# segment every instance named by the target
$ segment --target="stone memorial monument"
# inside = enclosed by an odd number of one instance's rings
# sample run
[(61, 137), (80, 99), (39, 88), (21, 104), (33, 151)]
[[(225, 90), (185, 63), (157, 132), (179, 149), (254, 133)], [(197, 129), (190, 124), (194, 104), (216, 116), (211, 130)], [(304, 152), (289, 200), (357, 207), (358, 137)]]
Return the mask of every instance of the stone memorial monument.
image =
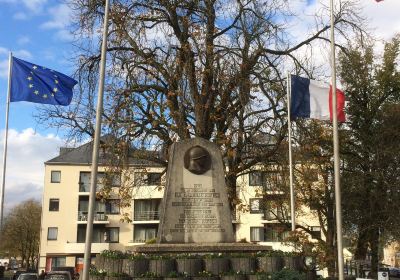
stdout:
[(182, 243), (227, 243), (234, 242), (232, 220), (225, 182), (222, 157), (218, 146), (202, 138), (195, 138), (175, 143), (170, 148), (169, 168), (167, 174), (166, 186), (161, 207), (161, 215), (158, 233), (158, 243), (169, 243), (173, 244)]

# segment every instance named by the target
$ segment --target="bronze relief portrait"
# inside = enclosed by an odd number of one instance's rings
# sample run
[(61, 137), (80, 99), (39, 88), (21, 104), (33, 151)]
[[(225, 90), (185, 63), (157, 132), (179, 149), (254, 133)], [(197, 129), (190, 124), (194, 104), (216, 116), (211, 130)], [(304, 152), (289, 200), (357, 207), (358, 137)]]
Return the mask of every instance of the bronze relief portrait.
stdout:
[(211, 159), (210, 155), (207, 150), (202, 147), (197, 145), (187, 150), (184, 156), (184, 167), (194, 174), (199, 175), (203, 174), (209, 170), (211, 166)]

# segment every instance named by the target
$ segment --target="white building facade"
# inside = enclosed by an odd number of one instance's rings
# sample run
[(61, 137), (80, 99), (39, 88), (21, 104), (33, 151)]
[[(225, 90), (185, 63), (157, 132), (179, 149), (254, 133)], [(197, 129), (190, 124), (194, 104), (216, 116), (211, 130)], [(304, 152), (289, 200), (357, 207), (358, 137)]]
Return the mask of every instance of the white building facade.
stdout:
[[(74, 266), (78, 272), (82, 269), (88, 209), (92, 148), (91, 143), (72, 149), (61, 149), (59, 156), (45, 163), (45, 178), (42, 205), (42, 215), (39, 270), (49, 271), (56, 267)], [(160, 206), (163, 195), (162, 185), (164, 180), (163, 169), (159, 166), (133, 161), (127, 174), (114, 174), (109, 184), (114, 193), (103, 201), (96, 201), (93, 229), (92, 255), (99, 253), (104, 250), (119, 250), (124, 251), (131, 246), (156, 239), (160, 215)], [(287, 231), (278, 220), (291, 218), (271, 204), (265, 203), (266, 196), (260, 197), (260, 191), (268, 185), (264, 171), (254, 171), (239, 177), (237, 183), (238, 187), (237, 192), (240, 199), (249, 206), (246, 210), (241, 209), (236, 211), (232, 221), (236, 240), (256, 243), (271, 246), (276, 249), (288, 251), (292, 249), (282, 245), (282, 241), (287, 235)], [(130, 207), (120, 207), (120, 198), (116, 194), (120, 186), (126, 184), (132, 184), (131, 194), (132, 198)], [(309, 210), (308, 214), (299, 218), (297, 222), (311, 227), (316, 235), (321, 234), (320, 227), (316, 219)], [(102, 179), (105, 175), (106, 167), (100, 160), (99, 169), (99, 180), (98, 189), (102, 187)], [(267, 196), (273, 203), (273, 198), (281, 194), (271, 192), (271, 196)], [(131, 221), (121, 221), (124, 217)], [(264, 205), (270, 205), (267, 210)]]

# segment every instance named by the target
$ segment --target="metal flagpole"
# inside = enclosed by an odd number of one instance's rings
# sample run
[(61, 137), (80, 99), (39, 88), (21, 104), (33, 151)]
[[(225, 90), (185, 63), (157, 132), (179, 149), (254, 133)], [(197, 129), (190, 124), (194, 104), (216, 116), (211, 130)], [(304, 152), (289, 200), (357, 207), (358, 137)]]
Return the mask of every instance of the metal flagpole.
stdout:
[(98, 163), (98, 156), (100, 135), (101, 129), (101, 117), (103, 109), (104, 82), (105, 78), (106, 51), (107, 49), (108, 20), (109, 8), (109, 0), (105, 0), (105, 13), (103, 27), (103, 35), (101, 53), (100, 72), (98, 94), (96, 117), (95, 136), (94, 134), (92, 160), (91, 177), (89, 199), (89, 205), (87, 222), (85, 246), (84, 257), (83, 276), (83, 280), (89, 280), (89, 272), (91, 261), (91, 250), (92, 240), (93, 224), (95, 203), (96, 193), (97, 179)]
[(9, 61), (8, 82), (8, 87), (6, 105), (6, 121), (5, 128), (4, 141), (3, 162), (2, 181), (2, 185), (0, 191), (0, 229), (1, 231), (3, 227), (4, 209), (4, 199), (5, 187), (6, 167), (7, 151), (8, 137), (8, 133), (9, 113), (10, 93), (11, 89), (11, 85), (12, 63), (12, 52), (10, 52), (9, 55)]
[(289, 172), (290, 194), (291, 216), (291, 231), (295, 231), (296, 226), (295, 221), (295, 196), (293, 184), (293, 174), (292, 153), (292, 145), (291, 124), (291, 118), (290, 114), (291, 106), (291, 83), (290, 74), (291, 73), (287, 72), (287, 94), (288, 126), (288, 134), (289, 156)]
[(332, 95), (333, 129), (334, 160), (334, 171), (335, 193), (336, 226), (337, 236), (338, 265), (338, 272), (339, 280), (344, 280), (344, 260), (343, 255), (342, 232), (342, 218), (341, 199), (340, 176), (339, 142), (338, 135), (337, 107), (336, 77), (335, 49), (334, 36), (334, 1), (332, 0), (330, 2), (330, 13), (331, 25), (330, 29), (331, 49), (332, 85), (332, 89), (333, 93)]

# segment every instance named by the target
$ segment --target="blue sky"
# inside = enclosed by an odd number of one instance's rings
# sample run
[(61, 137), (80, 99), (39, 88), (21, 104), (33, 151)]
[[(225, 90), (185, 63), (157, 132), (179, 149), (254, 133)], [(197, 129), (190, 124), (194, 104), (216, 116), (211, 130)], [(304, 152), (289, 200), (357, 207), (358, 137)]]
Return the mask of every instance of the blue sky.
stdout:
[[(73, 69), (68, 61), (71, 56), (71, 43), (72, 37), (67, 29), (69, 22), (69, 17), (70, 11), (67, 6), (57, 1), (33, 0), (0, 0), (0, 128), (3, 123), (1, 121), (4, 115), (6, 93), (7, 89), (8, 53), (11, 49), (15, 56), (68, 74), (72, 73)], [(35, 111), (36, 105), (25, 102), (19, 102), (10, 104), (10, 114), (9, 123), (10, 127), (20, 130), (30, 127), (42, 132), (43, 130), (35, 124), (31, 114)], [(50, 133), (47, 129), (45, 132)]]
[[(17, 57), (70, 75), (74, 70), (70, 62), (74, 49), (72, 45), (72, 37), (69, 31), (72, 19), (70, 10), (63, 0), (0, 0), (0, 158), (2, 158), (4, 137), (5, 109), (7, 86), (8, 51), (12, 50)], [(10, 129), (6, 183), (5, 200), (6, 207), (10, 207), (27, 198), (34, 198), (40, 200), (43, 186), (44, 170), (44, 162), (57, 155), (59, 147), (65, 145), (62, 132), (58, 132), (38, 126), (32, 116), (38, 105), (25, 102), (17, 102), (10, 105), (10, 114), (9, 125)], [(378, 3), (373, 0), (359, 0), (365, 17), (369, 19), (369, 27), (374, 29), (375, 36), (384, 39), (390, 39), (395, 33), (400, 31), (400, 18), (397, 13), (400, 9), (400, 0), (388, 0)], [(321, 8), (320, 0), (290, 0), (289, 2), (298, 13), (309, 15)], [(308, 26), (313, 24), (313, 18), (305, 16), (298, 24), (293, 24), (294, 28), (293, 33), (301, 36), (308, 32)], [(324, 5), (329, 5), (329, 0), (322, 0)], [(321, 62), (327, 58), (321, 55)]]
[[(0, 130), (1, 148), (0, 155), (2, 156), (3, 150), (5, 119), (5, 107), (7, 88), (8, 54), (10, 49), (16, 57), (68, 74), (73, 73), (73, 68), (70, 62), (71, 55), (73, 51), (72, 43), (72, 37), (69, 31), (71, 10), (61, 1), (53, 0), (0, 0)], [(60, 146), (65, 144), (62, 131), (56, 135), (57, 131), (39, 126), (32, 117), (38, 105), (26, 102), (15, 102), (10, 104), (8, 148), (5, 199), (5, 206), (8, 208), (23, 200), (30, 198), (41, 200), (44, 172), (44, 162), (57, 155)]]

